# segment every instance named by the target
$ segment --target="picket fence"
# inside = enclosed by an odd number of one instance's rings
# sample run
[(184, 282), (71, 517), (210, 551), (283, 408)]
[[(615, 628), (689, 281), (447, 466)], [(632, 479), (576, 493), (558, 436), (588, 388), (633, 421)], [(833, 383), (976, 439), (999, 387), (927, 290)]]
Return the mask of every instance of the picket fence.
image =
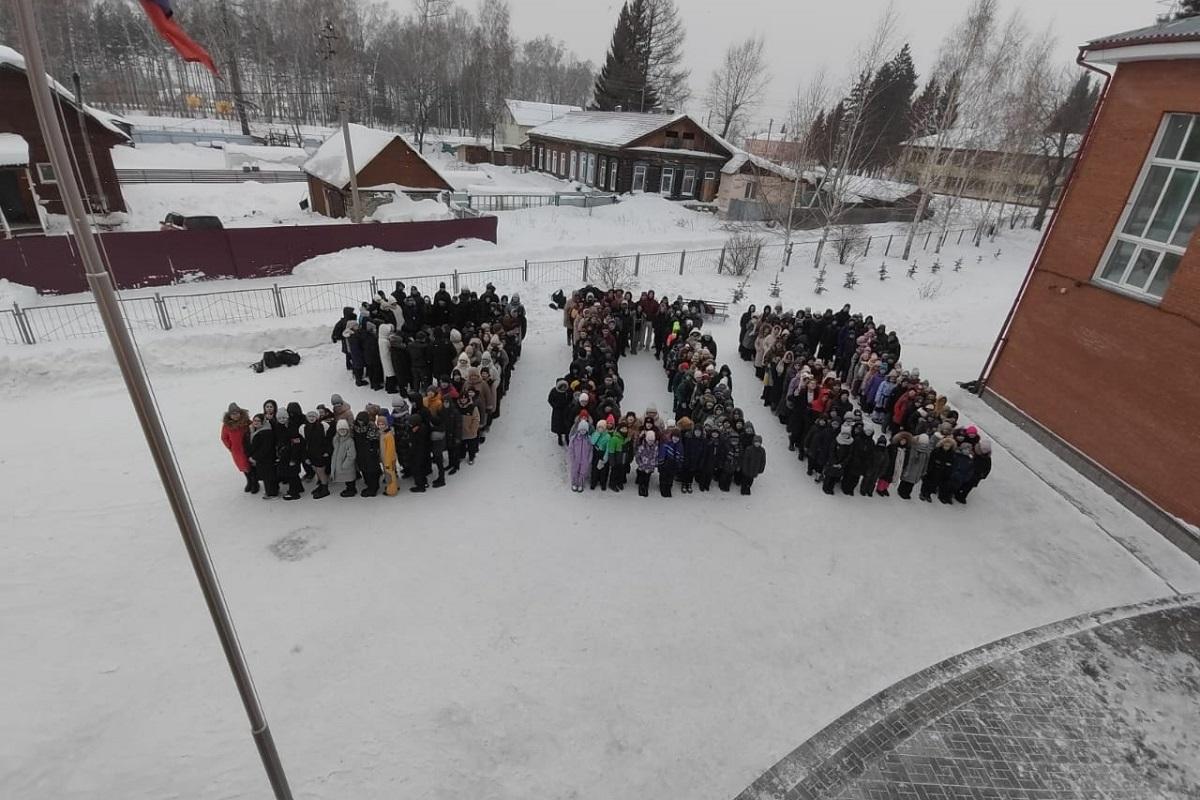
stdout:
[[(368, 278), (355, 281), (311, 284), (274, 284), (268, 287), (206, 292), (136, 296), (124, 291), (121, 302), (127, 324), (133, 332), (232, 324), (252, 320), (339, 312), (344, 306), (356, 306), (381, 291), (390, 292), (398, 280), (431, 296), (442, 282), (456, 295), (462, 288), (481, 290), (487, 282), (506, 287), (527, 283), (561, 285), (601, 282), (610, 274), (641, 276), (684, 275), (689, 271), (725, 272), (733, 260), (727, 247), (715, 249), (591, 256), (575, 259), (540, 261), (528, 259), (517, 265), (470, 271)], [(30, 344), (69, 340), (105, 335), (96, 303), (89, 301), (20, 307), (16, 302), (11, 309), (0, 310), (0, 344)], [(786, 269), (795, 259), (797, 266), (809, 266), (816, 254), (817, 240), (756, 246), (749, 270), (757, 270), (760, 265)], [(904, 234), (894, 234), (826, 240), (825, 257), (834, 257), (842, 242), (864, 249), (855, 253), (862, 258), (875, 253), (886, 257), (903, 246)], [(941, 232), (930, 231), (916, 242), (925, 252), (931, 247), (938, 251), (951, 240), (960, 246), (968, 233), (968, 244), (981, 232), (975, 226)]]

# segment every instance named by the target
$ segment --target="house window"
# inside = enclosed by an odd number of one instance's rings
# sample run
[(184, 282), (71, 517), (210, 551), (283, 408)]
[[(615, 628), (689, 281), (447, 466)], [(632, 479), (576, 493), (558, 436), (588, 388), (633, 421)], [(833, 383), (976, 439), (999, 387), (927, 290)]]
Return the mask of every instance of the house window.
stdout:
[(744, 199), (751, 200), (757, 199), (758, 191), (758, 184), (756, 179), (752, 178), (746, 182), (744, 189)]
[(590, 186), (595, 184), (597, 164), (597, 156), (593, 154), (588, 154), (588, 170), (587, 181)]
[(1200, 219), (1200, 190), (1196, 187), (1200, 179), (1200, 115), (1168, 114), (1160, 127), (1152, 153), (1145, 165), (1103, 259), (1095, 272), (1096, 281), (1138, 296), (1158, 300), (1163, 297)]
[(552, 164), (551, 173), (558, 175), (558, 151), (551, 151), (551, 160)]
[(618, 166), (619, 162), (615, 159), (611, 159), (609, 169), (609, 191), (617, 191), (618, 171)]
[(578, 155), (577, 151), (571, 151), (570, 155), (569, 178), (573, 181), (577, 175), (577, 165)]
[(634, 166), (633, 177), (632, 191), (637, 192), (644, 191), (645, 187), (647, 172), (647, 166), (643, 164), (639, 164)]
[(694, 133), (686, 132), (682, 134), (682, 144), (684, 149), (694, 149), (695, 141)]
[(599, 162), (599, 185), (602, 189), (607, 183), (607, 163), (608, 159), (605, 157), (600, 157)]
[(684, 172), (681, 193), (686, 196), (694, 196), (695, 192), (695, 186), (696, 170), (693, 168), (686, 168)]
[(39, 183), (44, 184), (53, 184), (57, 183), (57, 178), (52, 164), (48, 163), (39, 163), (36, 165)]
[(664, 167), (661, 172), (660, 189), (660, 193), (667, 195), (671, 195), (673, 191), (674, 175), (675, 170), (671, 167)]
[(544, 147), (540, 146), (538, 148), (538, 158), (539, 170), (544, 171), (546, 166), (545, 161), (545, 151)]
[(680, 147), (679, 136), (678, 132), (674, 131), (665, 131), (665, 147), (673, 149), (677, 149)]

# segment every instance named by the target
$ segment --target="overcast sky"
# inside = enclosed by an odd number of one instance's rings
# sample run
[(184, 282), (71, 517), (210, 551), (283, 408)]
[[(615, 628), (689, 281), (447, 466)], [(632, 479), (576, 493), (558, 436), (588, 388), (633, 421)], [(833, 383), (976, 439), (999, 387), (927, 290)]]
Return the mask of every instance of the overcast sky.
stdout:
[[(676, 0), (687, 29), (685, 60), (690, 71), (693, 99), (688, 109), (699, 113), (707, 80), (729, 42), (757, 33), (764, 33), (773, 79), (759, 114), (764, 124), (769, 117), (782, 118), (796, 89), (814, 69), (827, 64), (831, 75), (843, 77), (848, 57), (868, 31), (886, 0)], [(1033, 30), (1054, 27), (1064, 64), (1075, 57), (1077, 45), (1102, 35), (1151, 24), (1162, 8), (1158, 0), (999, 0), (1006, 13), (1019, 9)], [(580, 56), (602, 64), (621, 5), (620, 0), (510, 0), (513, 34), (523, 40), (546, 34), (562, 40)], [(901, 21), (901, 40), (910, 41), (921, 81), (945, 32), (963, 13), (967, 0), (897, 0)], [(458, 0), (469, 8), (474, 0)]]

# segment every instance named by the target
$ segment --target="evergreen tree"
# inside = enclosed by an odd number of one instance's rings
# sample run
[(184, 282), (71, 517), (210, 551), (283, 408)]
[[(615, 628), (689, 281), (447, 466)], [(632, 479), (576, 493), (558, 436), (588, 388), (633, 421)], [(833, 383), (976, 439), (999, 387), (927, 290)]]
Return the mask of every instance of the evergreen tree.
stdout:
[(1176, 12), (1176, 19), (1200, 15), (1200, 0), (1180, 0), (1178, 12)]
[(638, 30), (644, 64), (642, 72), (648, 84), (647, 97), (653, 95), (660, 103), (652, 104), (647, 101), (642, 110), (651, 112), (658, 104), (678, 109), (691, 97), (688, 85), (689, 71), (682, 67), (684, 41), (686, 32), (677, 10), (674, 0), (632, 0), (631, 8), (638, 21)]
[(1097, 98), (1096, 94), (1091, 85), (1090, 75), (1082, 72), (1066, 96), (1055, 110), (1048, 126), (1048, 133), (1082, 134), (1085, 130)]
[(627, 111), (650, 110), (658, 106), (658, 96), (646, 76), (647, 59), (644, 50), (645, 38), (642, 32), (640, 12), (642, 0), (633, 0), (625, 3), (622, 7), (605, 62), (595, 83), (593, 108), (597, 110), (610, 111), (620, 108)]
[(908, 139), (912, 128), (912, 118), (913, 94), (916, 89), (916, 74), (909, 47), (906, 43), (894, 57), (882, 66), (872, 81), (869, 93), (871, 99), (866, 121), (866, 140), (870, 147), (864, 166), (871, 168), (878, 168), (893, 163), (899, 154), (901, 144)]
[(911, 136), (916, 137), (931, 135), (936, 132), (935, 127), (935, 121), (936, 109), (942, 90), (936, 76), (931, 76), (928, 80), (919, 96), (911, 103), (910, 122)]

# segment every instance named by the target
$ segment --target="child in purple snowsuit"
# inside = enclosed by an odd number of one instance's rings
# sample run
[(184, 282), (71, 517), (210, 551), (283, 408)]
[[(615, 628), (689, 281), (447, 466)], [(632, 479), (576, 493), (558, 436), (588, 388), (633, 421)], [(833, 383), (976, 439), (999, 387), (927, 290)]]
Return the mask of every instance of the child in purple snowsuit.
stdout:
[(658, 464), (658, 448), (655, 431), (651, 429), (644, 432), (641, 436), (635, 452), (635, 458), (637, 469), (637, 475), (636, 479), (639, 497), (648, 497), (650, 479)]
[(585, 420), (580, 420), (570, 434), (567, 451), (569, 474), (572, 491), (583, 492), (591, 473), (592, 451), (592, 445), (589, 437), (590, 429), (589, 423)]

